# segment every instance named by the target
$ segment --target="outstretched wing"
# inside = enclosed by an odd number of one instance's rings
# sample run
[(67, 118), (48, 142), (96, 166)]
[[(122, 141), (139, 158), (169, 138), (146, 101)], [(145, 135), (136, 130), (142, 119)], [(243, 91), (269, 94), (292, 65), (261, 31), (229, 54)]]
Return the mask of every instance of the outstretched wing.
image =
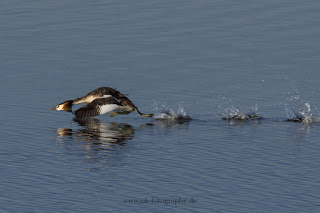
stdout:
[(86, 105), (75, 111), (74, 113), (77, 118), (81, 118), (92, 117), (100, 115), (117, 109), (122, 105), (113, 97), (107, 97), (105, 98), (98, 98), (94, 100)]

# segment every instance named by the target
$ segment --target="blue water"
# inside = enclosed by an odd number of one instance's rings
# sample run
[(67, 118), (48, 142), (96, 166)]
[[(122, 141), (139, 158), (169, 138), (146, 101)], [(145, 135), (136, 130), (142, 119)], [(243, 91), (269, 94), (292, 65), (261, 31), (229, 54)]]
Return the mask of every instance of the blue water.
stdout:
[[(317, 0), (303, 1), (291, 0), (247, 1), (166, 1), (27, 1), (16, 0), (0, 2), (0, 87), (1, 91), (0, 130), (0, 208), (2, 212), (229, 212), (320, 212), (319, 151), (320, 123), (308, 123), (284, 122), (288, 118), (286, 108), (298, 109), (304, 103), (310, 103), (313, 116), (318, 116), (320, 104), (319, 74), (320, 30), (320, 4)], [(193, 120), (181, 122), (141, 117), (134, 113), (111, 118), (106, 115), (84, 122), (77, 122), (71, 113), (47, 110), (63, 101), (79, 97), (101, 86), (115, 87), (126, 95), (145, 113), (160, 113), (164, 110), (172, 110), (175, 114), (186, 113)], [(246, 113), (255, 108), (264, 119), (246, 121), (222, 120), (224, 109), (235, 107)]]

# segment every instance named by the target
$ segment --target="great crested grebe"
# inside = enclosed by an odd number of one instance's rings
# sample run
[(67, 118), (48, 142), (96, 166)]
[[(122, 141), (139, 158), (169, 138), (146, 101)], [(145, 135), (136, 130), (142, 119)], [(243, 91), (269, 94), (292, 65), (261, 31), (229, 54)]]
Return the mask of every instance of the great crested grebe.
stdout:
[(108, 112), (112, 112), (108, 114), (112, 117), (116, 116), (118, 114), (128, 114), (135, 110), (142, 116), (148, 117), (152, 117), (154, 114), (145, 114), (141, 113), (135, 105), (124, 95), (115, 89), (108, 87), (101, 87), (96, 89), (84, 96), (73, 100), (68, 100), (50, 109), (51, 110), (65, 111), (72, 112), (72, 106), (77, 104), (84, 103), (88, 103), (77, 110), (73, 112), (77, 118), (81, 118), (92, 117), (100, 115)]

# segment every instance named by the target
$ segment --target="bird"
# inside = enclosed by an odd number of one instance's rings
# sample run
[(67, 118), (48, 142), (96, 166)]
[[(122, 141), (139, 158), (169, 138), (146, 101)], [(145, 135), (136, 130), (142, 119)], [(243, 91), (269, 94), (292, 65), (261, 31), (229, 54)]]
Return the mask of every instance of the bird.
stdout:
[[(133, 104), (131, 100), (117, 90), (109, 87), (101, 87), (90, 92), (86, 95), (82, 97), (72, 100), (68, 100), (61, 103), (54, 107), (48, 110), (54, 110), (71, 112), (78, 118), (86, 118), (93, 117), (107, 113), (112, 117), (113, 117), (119, 114), (128, 114), (133, 111), (137, 111), (140, 116), (149, 117), (153, 117), (153, 114), (144, 114), (139, 111), (137, 107)], [(77, 110), (73, 112), (71, 107), (74, 105), (80, 104), (85, 102), (86, 104)]]

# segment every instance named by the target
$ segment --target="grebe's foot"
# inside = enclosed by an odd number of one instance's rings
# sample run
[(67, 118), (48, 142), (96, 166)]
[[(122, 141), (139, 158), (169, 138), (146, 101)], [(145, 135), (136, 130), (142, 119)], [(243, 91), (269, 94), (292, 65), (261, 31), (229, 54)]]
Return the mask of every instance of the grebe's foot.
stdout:
[(153, 117), (155, 115), (153, 114), (140, 114), (140, 116), (147, 117)]
[(109, 117), (113, 117), (119, 114), (118, 112), (112, 112), (107, 114), (111, 116)]

